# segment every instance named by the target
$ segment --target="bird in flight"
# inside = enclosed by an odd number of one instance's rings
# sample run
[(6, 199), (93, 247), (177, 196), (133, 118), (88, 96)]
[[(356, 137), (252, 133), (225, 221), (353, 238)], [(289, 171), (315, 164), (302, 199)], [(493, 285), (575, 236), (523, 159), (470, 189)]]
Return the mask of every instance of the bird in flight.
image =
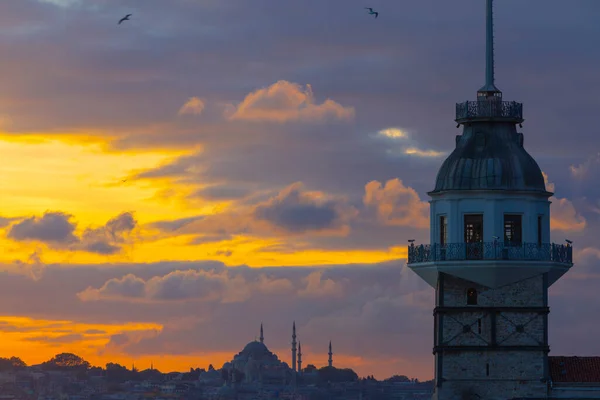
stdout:
[(130, 18), (129, 17), (133, 14), (127, 14), (126, 16), (119, 20), (118, 24), (120, 25), (122, 22), (130, 20)]
[(377, 18), (379, 13), (373, 10), (373, 8), (367, 7), (364, 8), (368, 10), (369, 10), (369, 15), (374, 15), (376, 19)]

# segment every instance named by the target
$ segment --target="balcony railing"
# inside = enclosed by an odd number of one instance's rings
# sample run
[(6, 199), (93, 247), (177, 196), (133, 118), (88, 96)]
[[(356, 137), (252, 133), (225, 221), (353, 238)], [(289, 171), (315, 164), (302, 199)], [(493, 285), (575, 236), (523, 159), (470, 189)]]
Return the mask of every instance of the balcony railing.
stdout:
[(523, 122), (523, 104), (513, 101), (467, 101), (465, 102), (456, 104), (456, 121), (461, 122), (479, 119), (501, 119), (518, 122), (517, 123)]
[(476, 243), (451, 243), (443, 245), (437, 244), (427, 244), (417, 245), (411, 244), (408, 248), (408, 264), (442, 261), (484, 260), (547, 261), (568, 264), (572, 264), (572, 246), (550, 243), (544, 244), (532, 243), (512, 244), (508, 245), (501, 242), (478, 242)]

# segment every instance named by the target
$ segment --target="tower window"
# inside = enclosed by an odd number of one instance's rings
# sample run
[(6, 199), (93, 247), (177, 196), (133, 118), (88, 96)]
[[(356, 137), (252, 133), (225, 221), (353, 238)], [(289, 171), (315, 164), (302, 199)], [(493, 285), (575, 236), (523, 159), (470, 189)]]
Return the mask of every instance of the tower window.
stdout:
[(477, 305), (477, 293), (476, 289), (472, 288), (469, 288), (467, 291), (467, 305)]
[(475, 243), (483, 241), (483, 214), (477, 214), (475, 215), (464, 215), (464, 234), (466, 243)]
[(521, 246), (522, 242), (522, 215), (510, 215), (508, 214), (504, 216), (504, 241), (506, 246)]
[(445, 246), (447, 243), (447, 217), (445, 216), (440, 216), (439, 221), (440, 242), (440, 246)]
[(486, 376), (489, 376), (490, 374), (490, 368), (489, 363), (486, 363)]
[(481, 334), (482, 332), (482, 321), (480, 317), (477, 322), (478, 322), (478, 334)]
[(466, 257), (468, 259), (481, 259), (483, 256), (483, 214), (478, 214), (474, 215), (464, 215), (464, 234)]
[(538, 216), (537, 225), (537, 236), (538, 246), (540, 246), (541, 248), (542, 242), (542, 228), (543, 216)]

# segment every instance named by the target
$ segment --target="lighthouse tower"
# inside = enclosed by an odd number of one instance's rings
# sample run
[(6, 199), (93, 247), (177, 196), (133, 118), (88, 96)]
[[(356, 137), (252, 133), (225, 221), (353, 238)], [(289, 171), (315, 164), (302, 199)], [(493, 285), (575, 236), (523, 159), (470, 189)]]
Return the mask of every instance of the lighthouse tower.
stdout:
[(543, 175), (537, 163), (523, 147), (524, 135), (516, 130), (524, 122), (522, 103), (503, 100), (502, 93), (494, 84), (494, 64), (492, 0), (487, 0), (486, 83), (477, 93), (477, 100), (456, 104), (456, 123), (463, 128), (462, 135), (456, 135), (455, 149), (443, 163), (438, 173), (434, 190), (430, 192), (430, 244), (426, 245), (411, 243), (408, 249), (408, 266), (436, 290), (434, 316), (435, 400), (481, 399), (492, 400), (543, 397), (547, 392), (549, 383), (548, 358), (548, 288), (572, 267), (572, 248), (570, 244), (550, 244), (550, 193), (546, 189)]

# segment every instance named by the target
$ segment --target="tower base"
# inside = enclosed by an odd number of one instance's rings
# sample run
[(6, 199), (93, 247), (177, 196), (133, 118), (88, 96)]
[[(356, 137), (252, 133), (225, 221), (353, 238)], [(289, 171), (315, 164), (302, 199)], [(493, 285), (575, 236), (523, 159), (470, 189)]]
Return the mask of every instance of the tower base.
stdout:
[(432, 400), (498, 400), (521, 399), (539, 399), (546, 398), (548, 391), (547, 384), (539, 380), (533, 381), (495, 381), (497, 382), (487, 380), (480, 383), (468, 382), (445, 382), (442, 387), (436, 387), (432, 396)]

